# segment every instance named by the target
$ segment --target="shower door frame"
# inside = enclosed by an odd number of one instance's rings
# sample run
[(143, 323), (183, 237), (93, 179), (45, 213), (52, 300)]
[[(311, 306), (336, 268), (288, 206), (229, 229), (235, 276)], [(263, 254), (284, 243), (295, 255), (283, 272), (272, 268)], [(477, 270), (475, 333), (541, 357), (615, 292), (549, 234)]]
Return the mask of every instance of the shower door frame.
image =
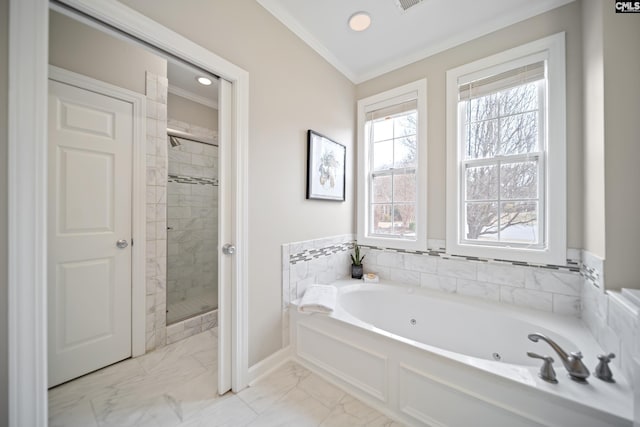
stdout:
[[(48, 31), (49, 0), (10, 0), (9, 4), (8, 191), (8, 262), (8, 386), (9, 426), (47, 426), (47, 376), (46, 271), (47, 131)], [(231, 305), (221, 330), (220, 345), (227, 349), (231, 389), (236, 392), (246, 387), (248, 382), (248, 267), (248, 146), (249, 78), (248, 72), (156, 22), (117, 2), (103, 2), (95, 0), (58, 0), (64, 5), (208, 71), (229, 82), (227, 94), (230, 107), (226, 136), (219, 142), (228, 144), (229, 150), (221, 150), (229, 165), (228, 193), (232, 196), (232, 224), (228, 224), (230, 241), (237, 247), (229, 276), (232, 280), (220, 284), (220, 292), (226, 291)]]

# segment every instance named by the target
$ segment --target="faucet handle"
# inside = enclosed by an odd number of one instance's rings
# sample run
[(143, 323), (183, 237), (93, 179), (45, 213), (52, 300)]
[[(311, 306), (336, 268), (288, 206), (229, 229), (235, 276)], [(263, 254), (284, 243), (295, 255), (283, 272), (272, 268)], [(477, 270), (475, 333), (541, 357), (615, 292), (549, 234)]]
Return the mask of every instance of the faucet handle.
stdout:
[(602, 354), (598, 355), (599, 362), (595, 370), (594, 375), (598, 378), (604, 381), (609, 382), (615, 382), (613, 375), (609, 367), (609, 363), (611, 359), (615, 358), (615, 354), (613, 353), (606, 354), (608, 355)]
[(573, 358), (577, 360), (581, 360), (583, 357), (583, 353), (582, 355), (581, 351), (576, 351), (578, 352), (571, 352), (570, 354)]
[(545, 381), (554, 384), (558, 383), (556, 378), (556, 374), (552, 364), (553, 364), (554, 360), (552, 357), (547, 355), (543, 356), (536, 353), (531, 352), (527, 352), (528, 357), (544, 360), (542, 367), (540, 368), (539, 377)]

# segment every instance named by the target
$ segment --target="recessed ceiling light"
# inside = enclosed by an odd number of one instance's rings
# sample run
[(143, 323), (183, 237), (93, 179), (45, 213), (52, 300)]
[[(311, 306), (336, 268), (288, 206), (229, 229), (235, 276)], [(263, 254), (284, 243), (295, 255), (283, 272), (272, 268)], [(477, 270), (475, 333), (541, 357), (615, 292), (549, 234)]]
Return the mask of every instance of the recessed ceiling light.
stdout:
[(355, 13), (350, 17), (348, 22), (351, 29), (358, 32), (366, 30), (371, 25), (371, 19), (370, 15), (366, 12), (361, 11)]
[(200, 77), (196, 77), (197, 82), (203, 85), (208, 86), (212, 84), (212, 80), (208, 78), (203, 76), (198, 76)]

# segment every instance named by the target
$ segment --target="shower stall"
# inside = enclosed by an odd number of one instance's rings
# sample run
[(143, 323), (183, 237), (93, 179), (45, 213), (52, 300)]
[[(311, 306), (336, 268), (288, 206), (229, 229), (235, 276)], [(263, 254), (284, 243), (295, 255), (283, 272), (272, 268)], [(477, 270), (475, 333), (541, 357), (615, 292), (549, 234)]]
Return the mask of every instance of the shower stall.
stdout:
[(217, 263), (218, 231), (218, 147), (214, 137), (203, 132), (189, 132), (167, 128), (168, 142), (167, 228), (167, 279), (166, 324), (171, 325), (199, 315), (217, 310), (218, 302), (218, 267)]

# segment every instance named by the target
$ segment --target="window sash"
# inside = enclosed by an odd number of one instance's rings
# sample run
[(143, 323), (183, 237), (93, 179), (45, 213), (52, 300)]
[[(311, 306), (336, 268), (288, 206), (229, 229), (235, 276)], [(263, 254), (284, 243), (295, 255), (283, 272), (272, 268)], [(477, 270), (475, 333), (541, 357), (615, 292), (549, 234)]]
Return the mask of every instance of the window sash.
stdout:
[[(508, 118), (531, 113), (537, 113), (537, 128), (538, 126), (536, 146), (538, 150), (546, 150), (546, 120), (547, 100), (546, 93), (547, 79), (538, 81), (537, 87), (538, 105), (538, 109), (529, 109), (508, 114), (502, 114), (499, 110), (496, 115), (480, 120), (468, 120), (467, 110), (470, 102), (475, 98), (467, 99), (462, 99), (458, 101), (458, 124), (460, 127), (458, 141), (462, 155), (461, 159), (469, 159), (466, 145), (465, 132), (469, 130), (470, 126), (475, 124), (488, 122), (493, 120), (497, 120), (499, 126), (497, 131), (498, 137), (496, 145), (496, 152), (500, 153), (501, 147), (500, 133), (501, 129), (500, 125)], [(504, 89), (510, 89), (518, 85), (515, 85)], [(532, 82), (525, 82), (522, 85), (528, 84)], [(495, 157), (501, 156), (497, 154)], [(481, 95), (486, 96), (487, 94)]]
[[(459, 182), (460, 182), (460, 211), (459, 215), (460, 221), (459, 227), (460, 241), (465, 244), (502, 247), (527, 248), (533, 248), (537, 249), (546, 247), (546, 205), (544, 171), (545, 173), (545, 152), (538, 152), (518, 155), (500, 156), (490, 158), (466, 160), (461, 162)], [(501, 239), (501, 230), (498, 231), (496, 241), (467, 238), (465, 233), (467, 222), (467, 205), (475, 203), (496, 203), (498, 207), (498, 221), (501, 217), (501, 207), (503, 202), (534, 202), (538, 204), (537, 215), (537, 231), (538, 241), (533, 243), (523, 243)], [(537, 197), (531, 198), (503, 198), (501, 194), (501, 165), (524, 162), (527, 161), (535, 161), (537, 165)], [(497, 166), (498, 181), (497, 198), (475, 199), (471, 200), (466, 198), (467, 188), (466, 169), (478, 166)]]
[[(374, 145), (386, 141), (391, 141), (393, 145), (392, 149), (395, 157), (395, 144), (403, 138), (412, 137), (416, 138), (416, 152), (419, 156), (417, 136), (420, 123), (416, 123), (416, 133), (409, 135), (396, 135), (395, 131), (391, 138), (374, 142), (373, 128), (376, 121), (387, 119), (392, 119), (411, 114), (418, 114), (417, 92), (414, 99), (405, 99), (397, 103), (373, 110), (367, 111), (365, 126), (369, 150), (367, 186), (369, 203), (367, 207), (369, 220), (367, 234), (372, 237), (392, 238), (411, 241), (417, 241), (417, 223), (411, 235), (402, 234), (393, 232), (395, 228), (394, 213), (396, 205), (401, 206), (413, 205), (414, 212), (418, 212), (418, 167), (405, 167), (399, 168), (391, 167), (384, 169), (374, 170)], [(413, 201), (396, 201), (394, 196), (395, 192), (395, 176), (412, 176), (416, 183), (416, 193)], [(390, 205), (392, 213), (391, 226), (392, 233), (376, 233), (375, 228), (375, 206)], [(374, 178), (391, 176), (391, 186), (388, 202), (374, 202)], [(396, 163), (396, 159), (392, 158), (392, 165)], [(415, 158), (416, 166), (419, 160)]]
[[(546, 113), (548, 106), (546, 100), (546, 92), (547, 82), (545, 74), (545, 60), (533, 64), (521, 66), (507, 71), (458, 86), (458, 120), (459, 132), (458, 143), (460, 156), (459, 196), (459, 219), (458, 230), (460, 243), (469, 245), (520, 248), (544, 249), (547, 245), (546, 236), (546, 198), (544, 181), (545, 173), (546, 139)], [(475, 203), (497, 203), (498, 221), (500, 220), (503, 202), (534, 202), (538, 204), (537, 215), (538, 230), (537, 235), (538, 241), (534, 243), (523, 243), (501, 239), (501, 230), (497, 234), (497, 240), (468, 239), (466, 231), (467, 221), (467, 205)], [(493, 156), (477, 158), (468, 156), (466, 131), (471, 124), (497, 120), (499, 125), (504, 118), (533, 112), (537, 112), (537, 151), (517, 154), (498, 154)], [(538, 108), (510, 114), (502, 114), (499, 109), (497, 115), (474, 121), (468, 120), (467, 107), (471, 100), (533, 82), (537, 82), (538, 98)], [(535, 160), (537, 164), (537, 198), (505, 199), (501, 197), (501, 165)], [(497, 199), (467, 200), (467, 187), (466, 172), (469, 167), (488, 166), (497, 166), (498, 180)], [(496, 143), (496, 152), (500, 153), (500, 128), (498, 128), (498, 139)], [(506, 79), (502, 82), (498, 81), (501, 76)]]

